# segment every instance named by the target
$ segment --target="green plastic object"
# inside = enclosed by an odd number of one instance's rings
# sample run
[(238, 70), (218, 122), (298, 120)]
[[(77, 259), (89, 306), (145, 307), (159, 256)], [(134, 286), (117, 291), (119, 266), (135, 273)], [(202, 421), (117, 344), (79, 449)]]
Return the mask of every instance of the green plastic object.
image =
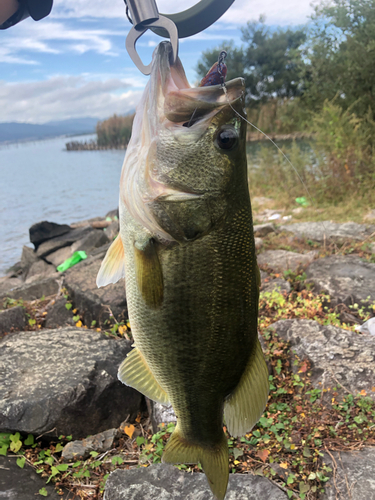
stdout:
[(79, 262), (83, 260), (87, 259), (87, 255), (85, 251), (77, 251), (72, 254), (72, 256), (67, 259), (60, 265), (56, 268), (58, 272), (63, 272), (77, 264)]
[(309, 206), (309, 204), (306, 198), (307, 197), (299, 197), (295, 199), (296, 203), (297, 203), (303, 207), (305, 207)]

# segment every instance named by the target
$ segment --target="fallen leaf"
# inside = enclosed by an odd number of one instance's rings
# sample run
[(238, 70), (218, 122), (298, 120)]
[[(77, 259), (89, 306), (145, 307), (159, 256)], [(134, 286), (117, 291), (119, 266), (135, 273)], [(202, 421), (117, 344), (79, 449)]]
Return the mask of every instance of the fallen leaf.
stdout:
[(234, 465), (238, 465), (240, 462), (238, 460), (234, 460), (233, 464), (234, 462)]
[(287, 462), (281, 462), (280, 465), (281, 468), (286, 469), (288, 468), (288, 466)]
[(138, 423), (140, 423), (141, 419), (141, 415), (140, 412), (137, 416), (136, 421)]
[(270, 453), (268, 450), (259, 450), (256, 454), (263, 462), (267, 462), (266, 461)]
[(363, 389), (362, 391), (361, 389), (360, 395), (362, 396), (366, 396), (367, 394), (367, 392)]
[(301, 366), (299, 372), (300, 373), (304, 373), (306, 372), (308, 368), (307, 366), (307, 362), (305, 361), (304, 361)]
[(126, 426), (125, 425), (124, 431), (131, 439), (134, 433), (135, 429), (134, 425), (130, 424), (132, 425)]
[(76, 327), (82, 327), (82, 321), (80, 320), (76, 323)]
[(375, 386), (372, 387), (372, 392), (375, 392)]

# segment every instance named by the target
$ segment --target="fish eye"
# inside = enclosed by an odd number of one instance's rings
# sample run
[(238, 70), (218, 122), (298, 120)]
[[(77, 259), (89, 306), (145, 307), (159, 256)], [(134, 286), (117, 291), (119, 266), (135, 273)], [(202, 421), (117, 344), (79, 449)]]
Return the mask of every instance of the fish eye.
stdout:
[(218, 130), (216, 137), (215, 142), (218, 148), (222, 149), (227, 151), (233, 149), (237, 145), (238, 141), (238, 136), (237, 132), (234, 128), (229, 126), (225, 126)]

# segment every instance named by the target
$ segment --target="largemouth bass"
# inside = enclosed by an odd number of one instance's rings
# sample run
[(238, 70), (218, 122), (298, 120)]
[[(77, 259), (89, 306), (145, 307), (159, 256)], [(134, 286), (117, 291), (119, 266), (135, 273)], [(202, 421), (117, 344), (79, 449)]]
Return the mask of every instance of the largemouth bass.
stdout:
[(215, 498), (223, 500), (228, 482), (228, 445), (223, 429), (223, 414), (228, 431), (235, 437), (249, 432), (264, 410), (268, 396), (268, 373), (257, 335), (258, 301), (260, 278), (256, 261), (250, 200), (247, 181), (247, 167), (245, 146), (246, 128), (244, 105), (244, 80), (238, 78), (227, 83), (225, 93), (220, 85), (190, 88), (180, 60), (173, 66), (169, 65), (170, 43), (162, 42), (154, 52), (151, 77), (137, 110), (121, 176), (120, 191), (120, 234), (108, 251), (98, 275), (97, 286), (104, 286), (125, 276), (129, 315), (135, 346), (119, 368), (119, 379), (154, 401), (172, 404), (177, 417), (177, 425), (166, 446), (162, 459), (166, 463), (201, 463)]

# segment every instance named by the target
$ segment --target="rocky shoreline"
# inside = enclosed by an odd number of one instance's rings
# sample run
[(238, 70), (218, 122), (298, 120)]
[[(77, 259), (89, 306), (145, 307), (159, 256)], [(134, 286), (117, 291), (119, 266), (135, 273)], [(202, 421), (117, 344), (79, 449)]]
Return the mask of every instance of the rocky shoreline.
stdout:
[[(70, 435), (74, 441), (64, 449), (66, 459), (87, 456), (91, 451), (107, 453), (125, 420), (130, 423), (147, 408), (144, 396), (118, 382), (116, 374), (117, 367), (131, 347), (131, 332), (128, 325), (124, 281), (98, 290), (95, 281), (103, 257), (119, 230), (118, 211), (114, 209), (104, 217), (98, 217), (70, 225), (62, 225), (44, 221), (30, 227), (30, 240), (35, 249), (24, 246), (21, 259), (0, 281), (0, 365), (4, 382), (0, 388), (0, 432), (30, 434), (50, 439)], [(361, 320), (353, 308), (360, 308), (375, 315), (375, 249), (374, 240), (375, 226), (354, 223), (338, 224), (327, 221), (323, 223), (304, 223), (276, 225), (268, 222), (254, 227), (262, 282), (262, 291), (271, 294), (276, 290), (286, 297), (291, 293), (290, 273), (304, 277), (301, 286), (310, 287), (314, 293), (327, 292), (329, 307), (335, 307), (342, 321), (350, 325), (361, 325)], [(290, 343), (296, 358), (308, 360), (312, 367), (312, 383), (317, 387), (339, 384), (338, 397), (345, 395), (345, 391), (355, 394), (362, 392), (375, 400), (375, 337), (370, 333), (359, 333), (305, 319), (282, 319), (271, 325), (279, 337)], [(155, 465), (146, 469), (118, 470), (107, 479), (105, 500), (175, 498), (211, 498), (203, 476), (190, 475), (165, 465)], [(331, 463), (340, 457), (340, 465), (336, 467), (335, 478), (330, 480), (322, 499), (333, 500), (346, 480), (352, 483), (352, 498), (375, 498), (372, 486), (372, 467), (375, 463), (375, 448), (370, 447), (356, 453), (328, 451), (324, 460)], [(227, 499), (239, 500), (246, 490), (246, 498), (257, 500), (263, 498), (266, 490), (268, 499), (287, 500), (287, 494), (266, 478), (251, 475), (231, 474)], [(28, 499), (41, 486), (22, 470), (12, 465), (12, 457), (0, 457), (0, 466), (8, 472), (0, 482), (0, 489), (18, 500)], [(154, 404), (151, 415), (155, 431), (160, 423), (174, 420), (173, 410)], [(88, 257), (61, 274), (55, 268), (77, 251), (84, 251)], [(20, 484), (29, 481), (29, 487), (22, 493)], [(275, 240), (284, 242), (281, 248), (275, 248)], [(330, 254), (325, 250), (330, 246), (338, 250)], [(354, 249), (351, 253), (343, 254), (346, 248)], [(121, 335), (107, 335), (121, 331)]]

